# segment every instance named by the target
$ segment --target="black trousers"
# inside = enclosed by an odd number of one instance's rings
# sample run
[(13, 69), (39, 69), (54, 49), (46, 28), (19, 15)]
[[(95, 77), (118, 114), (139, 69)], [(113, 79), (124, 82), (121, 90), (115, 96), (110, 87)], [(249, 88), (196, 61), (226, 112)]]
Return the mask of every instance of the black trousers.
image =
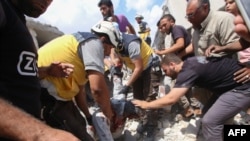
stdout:
[(64, 130), (70, 132), (83, 141), (93, 141), (92, 137), (87, 133), (86, 126), (86, 121), (82, 115), (73, 101), (60, 101), (55, 99), (55, 98), (51, 96), (43, 88), (41, 97), (42, 109), (42, 118), (45, 120), (46, 124), (50, 125), (52, 127)]

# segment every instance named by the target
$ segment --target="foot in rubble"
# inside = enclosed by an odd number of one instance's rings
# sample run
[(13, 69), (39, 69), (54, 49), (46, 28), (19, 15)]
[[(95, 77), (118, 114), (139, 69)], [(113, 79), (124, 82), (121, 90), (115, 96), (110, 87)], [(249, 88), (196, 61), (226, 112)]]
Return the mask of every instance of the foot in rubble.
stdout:
[(155, 124), (151, 122), (142, 123), (144, 122), (142, 121), (139, 126), (138, 125), (137, 132), (142, 136), (143, 136), (144, 139), (145, 137), (144, 141), (154, 141), (155, 136), (157, 132), (157, 124)]
[(250, 125), (250, 115), (248, 114), (246, 114), (242, 116), (240, 122), (241, 125)]
[(193, 116), (194, 115), (194, 111), (192, 107), (189, 106), (183, 110), (182, 114), (185, 118), (189, 118)]

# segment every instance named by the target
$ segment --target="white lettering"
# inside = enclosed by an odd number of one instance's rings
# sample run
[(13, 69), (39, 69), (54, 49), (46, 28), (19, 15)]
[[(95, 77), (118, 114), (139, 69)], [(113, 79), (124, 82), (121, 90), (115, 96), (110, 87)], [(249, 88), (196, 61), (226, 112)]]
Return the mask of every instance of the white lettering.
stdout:
[(36, 76), (37, 74), (37, 70), (35, 58), (35, 54), (31, 52), (25, 51), (24, 51), (20, 54), (19, 59), (19, 61), (17, 65), (17, 69), (18, 71), (21, 75), (32, 76)]
[(235, 129), (235, 136), (238, 136), (236, 135), (240, 133), (240, 129)]
[(234, 132), (233, 129), (230, 129), (229, 134), (228, 132), (228, 136), (234, 136)]
[(241, 135), (239, 136), (244, 136), (245, 133), (246, 135), (246, 129), (230, 129), (229, 133), (228, 131), (228, 136), (236, 136)]
[(246, 129), (241, 129), (241, 136), (245, 136), (243, 135), (246, 134)]

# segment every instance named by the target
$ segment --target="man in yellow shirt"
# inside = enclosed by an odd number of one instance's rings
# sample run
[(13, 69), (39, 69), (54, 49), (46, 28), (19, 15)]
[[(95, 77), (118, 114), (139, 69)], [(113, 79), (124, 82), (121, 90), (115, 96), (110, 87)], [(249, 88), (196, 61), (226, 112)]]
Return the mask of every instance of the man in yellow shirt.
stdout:
[[(50, 76), (47, 76), (41, 79), (41, 84), (44, 89), (43, 93), (42, 102), (45, 108), (43, 110), (43, 117), (48, 125), (69, 131), (82, 140), (92, 141), (93, 139), (86, 131), (86, 123), (84, 118), (79, 111), (78, 108), (84, 113), (89, 124), (91, 124), (92, 120), (91, 116), (88, 110), (88, 106), (86, 102), (86, 97), (84, 87), (87, 81), (89, 81), (92, 94), (94, 99), (102, 111), (109, 121), (114, 122), (115, 120), (115, 115), (111, 107), (110, 101), (110, 97), (108, 89), (104, 79), (104, 64), (103, 60), (105, 55), (109, 55), (111, 48), (116, 47), (119, 39), (117, 39), (119, 31), (115, 28), (111, 22), (104, 21), (92, 27), (92, 33), (88, 32), (79, 32), (68, 35), (64, 35), (53, 40), (46, 44), (38, 50), (39, 57), (38, 62), (38, 67), (47, 66), (52, 62), (57, 61), (69, 63), (74, 65), (74, 72), (66, 78), (58, 78)], [(43, 97), (50, 97), (50, 101)]]

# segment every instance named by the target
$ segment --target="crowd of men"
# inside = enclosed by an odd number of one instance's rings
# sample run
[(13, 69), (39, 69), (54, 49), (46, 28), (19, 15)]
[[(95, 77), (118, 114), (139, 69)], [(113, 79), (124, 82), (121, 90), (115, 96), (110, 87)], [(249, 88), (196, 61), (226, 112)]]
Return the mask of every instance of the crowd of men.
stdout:
[[(147, 120), (137, 132), (141, 134), (147, 133), (147, 138), (153, 141), (157, 126), (157, 109), (168, 105), (172, 105), (178, 102), (186, 109), (184, 115), (188, 117), (197, 113), (195, 109), (200, 109), (199, 113), (202, 119), (202, 132), (206, 140), (223, 141), (223, 125), (237, 114), (243, 111), (248, 114), (247, 110), (250, 106), (250, 76), (249, 61), (247, 49), (250, 45), (250, 36), (249, 31), (238, 10), (234, 10), (229, 6), (235, 1), (225, 0), (227, 12), (211, 10), (209, 0), (191, 0), (187, 1), (186, 18), (192, 25), (193, 31), (192, 35), (182, 26), (175, 24), (175, 18), (170, 14), (163, 15), (157, 23), (159, 31), (172, 37), (172, 44), (163, 50), (151, 48), (150, 30), (142, 15), (136, 15), (135, 19), (139, 26), (139, 35), (136, 34), (134, 28), (124, 15), (115, 15), (112, 0), (100, 0), (98, 5), (103, 18), (89, 30), (60, 36), (45, 44), (37, 50), (27, 27), (25, 16), (38, 17), (45, 12), (53, 0), (0, 0), (0, 42), (1, 46), (0, 101), (0, 140), (5, 141), (13, 140), (50, 141), (93, 141), (97, 139), (90, 132), (96, 132), (100, 141), (113, 140), (112, 133), (125, 124), (127, 118), (138, 118), (141, 109), (145, 109), (145, 116)], [(160, 83), (164, 74), (169, 77), (172, 84), (164, 97), (157, 98)], [(102, 113), (101, 119), (89, 111), (86, 91), (88, 87), (100, 113)], [(122, 83), (123, 74), (122, 69), (123, 65), (132, 70), (127, 81)], [(111, 81), (115, 89), (111, 92), (106, 81)], [(133, 100), (128, 102), (126, 98), (130, 91), (133, 95)], [(107, 80), (105, 75), (110, 75), (111, 79)], [(89, 132), (87, 128), (88, 124), (92, 128)]]

